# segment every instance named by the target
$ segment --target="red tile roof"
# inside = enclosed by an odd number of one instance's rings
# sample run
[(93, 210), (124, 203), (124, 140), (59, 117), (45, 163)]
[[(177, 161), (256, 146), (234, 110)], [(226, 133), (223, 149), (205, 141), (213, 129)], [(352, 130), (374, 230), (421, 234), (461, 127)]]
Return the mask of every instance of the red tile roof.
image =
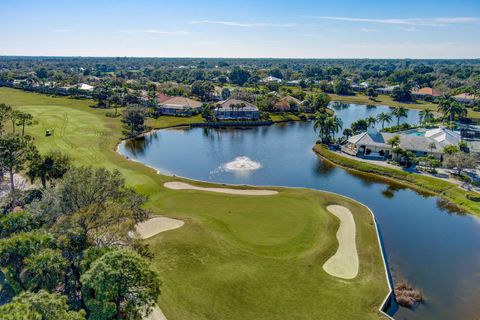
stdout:
[(162, 103), (172, 98), (172, 97), (162, 93), (158, 93), (156, 94), (157, 100), (160, 103)]
[(423, 95), (427, 95), (434, 96), (434, 97), (441, 96), (442, 94), (439, 90), (428, 87), (424, 87), (426, 88), (416, 89), (418, 90), (413, 90), (413, 94)]

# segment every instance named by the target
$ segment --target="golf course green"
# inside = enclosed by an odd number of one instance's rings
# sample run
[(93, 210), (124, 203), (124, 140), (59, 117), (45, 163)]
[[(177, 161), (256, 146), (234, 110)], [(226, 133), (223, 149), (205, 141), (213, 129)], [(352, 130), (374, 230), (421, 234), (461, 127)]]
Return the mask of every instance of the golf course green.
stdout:
[[(155, 170), (124, 158), (116, 152), (116, 145), (122, 140), (120, 118), (105, 117), (106, 110), (92, 108), (93, 101), (54, 97), (7, 88), (0, 88), (0, 103), (6, 103), (25, 112), (31, 113), (39, 123), (26, 128), (26, 134), (33, 136), (40, 151), (59, 150), (71, 156), (75, 165), (103, 166), (111, 170), (116, 169), (122, 173), (128, 184), (149, 197), (148, 205), (154, 214), (183, 220), (185, 224), (177, 229), (163, 232), (146, 240), (155, 256), (151, 262), (161, 276), (162, 292), (157, 303), (169, 320), (198, 319), (378, 319), (383, 317), (378, 310), (389, 290), (374, 222), (368, 209), (359, 203), (339, 195), (307, 189), (267, 188), (279, 192), (271, 195), (240, 195), (194, 190), (172, 190), (164, 187), (164, 182), (181, 181), (204, 187), (216, 187), (211, 184), (190, 181), (158, 174)], [(346, 206), (353, 214), (356, 227), (356, 242), (359, 264), (358, 275), (349, 281), (328, 274), (321, 266), (336, 252), (339, 245), (336, 236), (341, 221), (326, 209), (331, 204)], [(166, 127), (185, 123), (185, 118), (162, 117), (154, 121), (156, 127)], [(53, 135), (46, 137), (46, 130), (53, 130)]]

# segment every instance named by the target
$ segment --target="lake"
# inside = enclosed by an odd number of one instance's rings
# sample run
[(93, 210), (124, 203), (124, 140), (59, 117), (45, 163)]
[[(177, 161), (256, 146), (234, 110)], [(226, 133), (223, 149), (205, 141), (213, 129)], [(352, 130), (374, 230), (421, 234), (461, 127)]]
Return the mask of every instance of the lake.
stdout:
[[(245, 129), (213, 129), (205, 128), (160, 130), (143, 138), (120, 144), (119, 151), (124, 155), (167, 173), (205, 181), (235, 184), (271, 185), (312, 188), (334, 192), (351, 197), (370, 207), (374, 213), (380, 228), (394, 281), (404, 279), (423, 293), (427, 301), (412, 311), (401, 307), (395, 315), (395, 319), (477, 319), (480, 312), (480, 220), (472, 216), (459, 214), (438, 197), (428, 196), (386, 181), (349, 172), (319, 159), (311, 150), (316, 138), (312, 122), (293, 122)], [(380, 106), (374, 107), (350, 104), (331, 106), (342, 120), (346, 129), (353, 121), (383, 112), (389, 112), (391, 108)], [(233, 161), (252, 163), (259, 166), (256, 170), (231, 171), (226, 164)], [(400, 122), (418, 123), (418, 110), (409, 110), (408, 117)]]

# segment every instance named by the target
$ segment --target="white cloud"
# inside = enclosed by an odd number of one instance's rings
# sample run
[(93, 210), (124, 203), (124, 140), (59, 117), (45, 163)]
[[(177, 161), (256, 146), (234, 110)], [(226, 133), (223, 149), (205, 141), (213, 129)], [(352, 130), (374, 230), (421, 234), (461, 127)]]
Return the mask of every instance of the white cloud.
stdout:
[(385, 19), (358, 18), (354, 17), (325, 16), (320, 17), (315, 17), (324, 20), (344, 21), (349, 22), (361, 22), (383, 24), (399, 25), (418, 26), (424, 26), (437, 27), (457, 24), (469, 24), (480, 23), (480, 17), (451, 17), (429, 18), (407, 18)]
[(256, 27), (294, 27), (298, 24), (292, 23), (277, 23), (259, 22), (255, 22), (247, 23), (232, 21), (227, 21), (207, 20), (199, 20), (195, 21), (191, 21), (190, 24), (216, 24), (235, 27), (241, 27), (245, 28)]
[(138, 34), (142, 33), (147, 34), (154, 34), (173, 35), (183, 35), (190, 34), (190, 32), (182, 30), (168, 30), (148, 29), (130, 29), (128, 30), (118, 30), (119, 33), (134, 34)]
[(359, 30), (363, 32), (378, 32), (380, 31), (376, 29), (366, 28), (360, 28)]

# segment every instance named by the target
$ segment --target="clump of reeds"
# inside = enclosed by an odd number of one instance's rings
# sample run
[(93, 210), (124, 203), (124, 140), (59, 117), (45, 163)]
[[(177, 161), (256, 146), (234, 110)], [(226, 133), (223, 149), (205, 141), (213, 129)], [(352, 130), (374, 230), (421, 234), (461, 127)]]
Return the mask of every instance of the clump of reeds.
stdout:
[(395, 287), (395, 293), (396, 299), (398, 304), (404, 307), (411, 308), (415, 307), (418, 304), (424, 301), (422, 294), (417, 290), (413, 288), (405, 282), (399, 282)]

